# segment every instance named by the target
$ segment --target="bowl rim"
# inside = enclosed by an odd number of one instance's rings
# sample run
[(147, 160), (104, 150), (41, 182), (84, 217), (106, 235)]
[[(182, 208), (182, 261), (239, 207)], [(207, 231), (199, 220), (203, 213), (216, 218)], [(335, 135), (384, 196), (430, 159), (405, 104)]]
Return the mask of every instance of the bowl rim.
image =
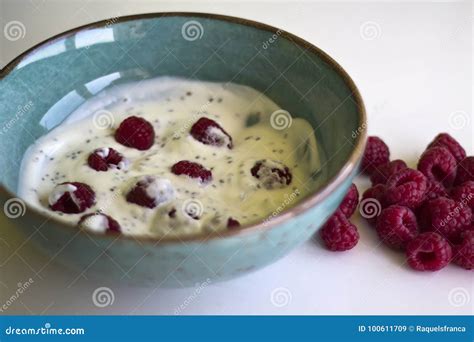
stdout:
[[(24, 59), (37, 50), (45, 47), (59, 40), (86, 29), (99, 28), (105, 27), (111, 23), (115, 24), (145, 19), (157, 19), (165, 17), (201, 18), (222, 21), (234, 24), (238, 24), (269, 32), (273, 34), (278, 33), (282, 37), (299, 46), (306, 51), (317, 55), (340, 76), (351, 91), (351, 95), (356, 102), (359, 126), (352, 152), (340, 170), (319, 189), (288, 210), (273, 218), (268, 222), (263, 221), (241, 227), (237, 229), (220, 232), (216, 231), (206, 234), (200, 233), (183, 236), (173, 236), (165, 235), (161, 237), (127, 235), (123, 234), (105, 234), (86, 231), (71, 223), (62, 221), (46, 214), (42, 211), (24, 201), (25, 211), (44, 220), (38, 230), (49, 221), (80, 233), (106, 240), (134, 240), (139, 243), (151, 243), (155, 245), (169, 243), (202, 242), (215, 239), (222, 239), (254, 233), (267, 231), (305, 212), (316, 205), (324, 201), (334, 190), (338, 188), (355, 169), (364, 150), (367, 134), (367, 120), (365, 106), (359, 90), (349, 75), (336, 61), (320, 48), (297, 36), (279, 28), (256, 21), (232, 16), (199, 12), (154, 12), (114, 17), (79, 26), (65, 31), (46, 39), (23, 52), (7, 64), (0, 72), (0, 81), (4, 78)], [(0, 182), (0, 194), (8, 198), (19, 198), (16, 194), (7, 189), (4, 184)]]

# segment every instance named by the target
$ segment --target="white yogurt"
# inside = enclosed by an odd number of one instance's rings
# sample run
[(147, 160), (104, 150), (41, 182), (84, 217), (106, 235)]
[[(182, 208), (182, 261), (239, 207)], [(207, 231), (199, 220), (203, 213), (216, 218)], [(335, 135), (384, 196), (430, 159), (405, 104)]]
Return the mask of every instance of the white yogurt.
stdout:
[[(124, 234), (143, 236), (183, 235), (225, 230), (228, 217), (235, 219), (243, 225), (267, 220), (274, 213), (293, 206), (317, 186), (311, 176), (320, 166), (318, 149), (312, 128), (306, 120), (294, 118), (284, 127), (278, 126), (275, 115), (286, 115), (280, 109), (273, 101), (252, 88), (240, 85), (195, 81), (166, 77), (117, 86), (102, 92), (79, 107), (66, 121), (30, 146), (23, 159), (20, 173), (19, 194), (30, 203), (61, 220), (77, 223), (81, 216), (100, 210), (118, 221)], [(66, 186), (52, 191), (56, 185), (66, 181), (87, 183), (96, 193), (96, 204), (82, 214), (65, 214), (49, 210), (49, 202), (60, 197), (61, 192), (71, 190)], [(153, 125), (156, 135), (154, 144), (149, 150), (143, 151), (123, 146), (114, 140), (114, 132), (124, 118), (133, 115), (143, 117)], [(266, 190), (249, 171), (257, 161), (263, 158), (287, 165), (292, 174), (292, 182), (287, 186)], [(232, 137), (233, 148), (206, 145), (194, 139), (189, 133), (191, 127), (200, 117), (207, 117), (219, 123)], [(149, 191), (165, 196), (166, 200), (152, 210), (126, 201), (125, 196), (139, 178), (150, 174), (159, 179)], [(189, 177), (173, 175), (170, 171), (171, 166), (182, 159), (199, 163), (212, 171), (212, 182), (204, 185)], [(113, 147), (126, 158), (125, 164), (101, 173), (87, 166), (89, 153), (99, 148), (105, 157)], [(91, 229), (101, 224), (93, 224)]]

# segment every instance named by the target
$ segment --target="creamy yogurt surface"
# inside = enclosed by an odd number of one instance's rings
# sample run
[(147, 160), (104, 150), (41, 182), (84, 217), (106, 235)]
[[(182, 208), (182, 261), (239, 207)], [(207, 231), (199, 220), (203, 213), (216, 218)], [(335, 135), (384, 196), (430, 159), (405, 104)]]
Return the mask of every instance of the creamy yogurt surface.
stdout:
[[(227, 230), (229, 217), (243, 225), (270, 220), (274, 216), (297, 204), (299, 200), (315, 190), (317, 185), (312, 174), (321, 166), (317, 143), (311, 125), (304, 120), (292, 117), (263, 94), (249, 87), (230, 83), (215, 83), (166, 77), (112, 87), (100, 93), (83, 104), (60, 125), (34, 143), (25, 154), (20, 172), (19, 195), (33, 205), (61, 220), (77, 224), (84, 215), (100, 212), (108, 215), (119, 223), (123, 234), (141, 236), (185, 235)], [(148, 150), (140, 150), (125, 146), (116, 141), (114, 134), (121, 122), (129, 116), (141, 117), (151, 123), (155, 132), (154, 143)], [(70, 214), (52, 210), (50, 206), (67, 191), (74, 191), (74, 184), (57, 185), (66, 182), (81, 182), (90, 186), (95, 193), (95, 203), (82, 213)], [(232, 148), (204, 144), (190, 135), (190, 128), (202, 117), (216, 121), (232, 138)], [(269, 188), (252, 174), (251, 169), (262, 159), (269, 165), (285, 165), (291, 174), (291, 182), (282, 186)], [(156, 180), (148, 190), (150, 196), (159, 196), (160, 200), (154, 209), (128, 202), (126, 196), (138, 181), (149, 175)], [(171, 167), (181, 160), (196, 162), (212, 172), (212, 181), (204, 183), (183, 175), (172, 174)], [(98, 148), (100, 156), (106, 156), (111, 148), (125, 156), (121, 164), (102, 173), (88, 166), (88, 156)], [(83, 227), (100, 232), (104, 217), (94, 217)]]

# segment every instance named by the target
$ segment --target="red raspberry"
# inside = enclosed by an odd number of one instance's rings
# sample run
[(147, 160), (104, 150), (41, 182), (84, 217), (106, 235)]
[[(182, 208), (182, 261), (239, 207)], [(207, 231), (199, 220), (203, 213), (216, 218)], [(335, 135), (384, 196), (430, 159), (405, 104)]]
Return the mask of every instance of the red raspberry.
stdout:
[(337, 210), (336, 213), (331, 216), (321, 229), (320, 234), (323, 241), (328, 249), (332, 251), (343, 251), (351, 249), (356, 245), (359, 239), (359, 235), (356, 226), (351, 223), (341, 211)]
[(55, 186), (48, 199), (50, 207), (52, 210), (70, 214), (80, 213), (91, 207), (95, 202), (95, 194), (91, 187), (86, 184), (78, 182), (66, 182)]
[(220, 146), (226, 145), (230, 149), (233, 147), (232, 138), (218, 123), (213, 120), (203, 117), (202, 117), (191, 127), (190, 134), (197, 140), (207, 145)]
[(381, 203), (382, 207), (385, 207), (385, 202), (384, 197), (386, 189), (386, 187), (382, 184), (378, 184), (368, 189), (362, 194), (362, 199), (372, 198), (376, 199)]
[(184, 160), (174, 164), (171, 168), (172, 173), (176, 175), (185, 175), (191, 178), (198, 178), (202, 183), (206, 183), (212, 181), (212, 172), (204, 167), (203, 165), (193, 162)]
[(382, 184), (386, 184), (388, 178), (395, 173), (403, 169), (407, 168), (406, 163), (402, 160), (397, 159), (387, 163), (378, 166), (373, 172), (370, 177), (372, 185)]
[(115, 133), (115, 140), (125, 146), (135, 148), (139, 150), (147, 150), (153, 145), (155, 137), (155, 133), (153, 127), (149, 122), (142, 118), (134, 116), (131, 116), (122, 121)]
[(408, 243), (406, 249), (407, 262), (409, 266), (418, 271), (436, 271), (441, 269), (447, 265), (451, 261), (452, 255), (452, 250), (448, 241), (439, 234), (432, 232), (420, 234)]
[(466, 153), (463, 147), (451, 136), (447, 133), (439, 133), (434, 139), (428, 146), (427, 149), (438, 146), (447, 148), (449, 151), (455, 158), (457, 162), (461, 162), (466, 156)]
[(451, 198), (459, 203), (467, 205), (471, 210), (474, 215), (474, 181), (468, 181), (456, 187), (452, 188), (450, 195)]
[(457, 172), (457, 176), (455, 181), (455, 185), (459, 185), (468, 181), (474, 181), (474, 156), (470, 156), (466, 158), (463, 161), (458, 164)]
[(474, 225), (471, 225), (471, 228), (461, 233), (458, 243), (453, 244), (453, 262), (458, 265), (468, 270), (474, 269)]
[(406, 168), (390, 176), (386, 184), (385, 201), (386, 199), (387, 204), (396, 204), (409, 207), (413, 209), (423, 201), (427, 187), (427, 179), (421, 172), (408, 168)]
[(352, 216), (356, 209), (359, 201), (359, 193), (357, 188), (355, 184), (352, 183), (347, 193), (339, 206), (339, 210), (341, 210), (344, 214), (348, 218)]
[(471, 209), (466, 205), (444, 197), (441, 197), (436, 199), (431, 200), (424, 204), (419, 213), (418, 219), (421, 228), (425, 231), (434, 231), (449, 239), (456, 239), (465, 227), (470, 225), (472, 216)]
[(281, 163), (276, 161), (272, 160), (263, 159), (256, 162), (250, 171), (253, 177), (259, 179), (263, 186), (267, 189), (282, 188), (290, 184), (292, 180), (292, 175), (288, 167)]
[(456, 160), (449, 151), (449, 150), (443, 147), (432, 147), (424, 152), (419, 160), (417, 168), (430, 180), (434, 180), (440, 182), (447, 187), (451, 186), (456, 177), (456, 171), (457, 165)]
[(227, 227), (228, 229), (232, 229), (237, 228), (241, 226), (240, 222), (238, 220), (234, 219), (231, 217), (229, 217), (227, 223)]
[(388, 146), (378, 137), (374, 136), (367, 137), (368, 138), (361, 165), (363, 171), (369, 175), (373, 173), (378, 166), (389, 162), (389, 158), (390, 154)]
[(81, 217), (78, 223), (79, 226), (95, 232), (106, 233), (117, 233), (121, 231), (121, 228), (119, 224), (116, 220), (109, 216), (101, 213), (91, 213), (85, 215)]
[(407, 243), (418, 235), (418, 228), (415, 214), (409, 208), (396, 205), (392, 205), (382, 211), (377, 220), (376, 229), (381, 240), (390, 247), (397, 249), (405, 249)]
[(359, 205), (359, 211), (362, 217), (366, 218), (371, 225), (375, 226), (378, 217), (381, 213), (382, 209), (386, 207), (386, 203), (384, 198), (386, 190), (384, 184), (378, 184), (368, 189), (363, 193), (361, 201)]
[(122, 169), (126, 167), (128, 161), (123, 157), (124, 156), (112, 148), (99, 148), (89, 155), (88, 160), (88, 165), (93, 169), (97, 171), (106, 171), (110, 168)]
[(425, 201), (433, 199), (440, 197), (448, 197), (448, 194), (445, 187), (440, 183), (434, 180), (428, 180), (427, 183), (427, 189), (425, 193)]
[(163, 203), (170, 201), (174, 196), (174, 190), (172, 185), (169, 180), (165, 179), (157, 178), (153, 176), (142, 176), (132, 189), (128, 193), (126, 196), (127, 201), (144, 207), (153, 208)]

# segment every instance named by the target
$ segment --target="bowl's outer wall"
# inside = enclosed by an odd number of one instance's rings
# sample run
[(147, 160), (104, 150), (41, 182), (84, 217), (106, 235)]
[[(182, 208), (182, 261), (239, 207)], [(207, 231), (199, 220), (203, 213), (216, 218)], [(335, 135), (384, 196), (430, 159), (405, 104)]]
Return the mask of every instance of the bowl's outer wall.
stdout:
[[(341, 170), (354, 148), (357, 133), (364, 123), (359, 122), (360, 109), (350, 87), (336, 70), (320, 56), (282, 36), (279, 31), (272, 32), (223, 20), (200, 17), (171, 17), (107, 23), (104, 27), (86, 29), (55, 40), (31, 53), (0, 81), (0, 160), (2, 167), (2, 184), (14, 194), (17, 187), (20, 162), (27, 147), (59, 123), (78, 106), (104, 88), (113, 84), (165, 75), (171, 75), (205, 80), (245, 84), (263, 92), (296, 117), (303, 117), (313, 125), (318, 141), (326, 156), (319, 177), (332, 178)], [(324, 201), (308, 211), (271, 229), (250, 232), (221, 239), (213, 239), (203, 243), (199, 241), (168, 244), (141, 244), (131, 239), (89, 238), (84, 233), (69, 229), (54, 221), (40, 222), (39, 216), (28, 212), (17, 222), (29, 237), (35, 230), (31, 227), (42, 225), (41, 232), (48, 237), (48, 242), (36, 234), (32, 239), (60, 261), (91, 273), (97, 273), (138, 283), (161, 283), (165, 286), (177, 286), (177, 281), (187, 285), (208, 279), (224, 279), (261, 267), (282, 256), (296, 245), (308, 239), (338, 205), (356, 172), (355, 168), (351, 175)], [(200, 38), (191, 41), (184, 38), (183, 29), (192, 20), (201, 26)]]

